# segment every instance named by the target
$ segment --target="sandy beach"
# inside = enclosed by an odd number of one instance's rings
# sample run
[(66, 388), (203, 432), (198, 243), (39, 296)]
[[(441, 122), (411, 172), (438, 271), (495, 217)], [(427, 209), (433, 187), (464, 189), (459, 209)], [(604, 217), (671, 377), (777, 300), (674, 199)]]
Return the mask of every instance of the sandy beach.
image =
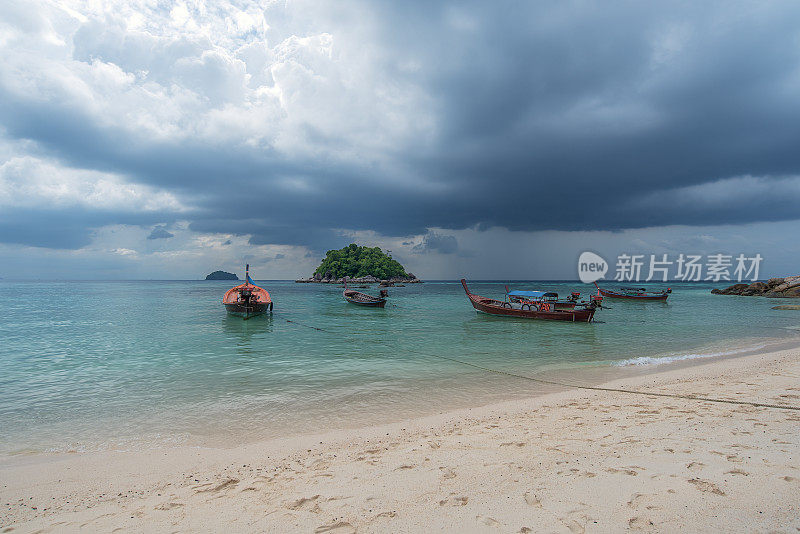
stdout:
[[(5, 458), (0, 466), (0, 532), (71, 532), (76, 531), (191, 532), (604, 532), (628, 530), (663, 532), (798, 532), (800, 526), (800, 411), (601, 391), (573, 390), (378, 427), (277, 440), (229, 449), (178, 448), (146, 451), (20, 456)], [(725, 359), (678, 369), (653, 368), (653, 373), (606, 384), (611, 387), (800, 406), (800, 349)]]

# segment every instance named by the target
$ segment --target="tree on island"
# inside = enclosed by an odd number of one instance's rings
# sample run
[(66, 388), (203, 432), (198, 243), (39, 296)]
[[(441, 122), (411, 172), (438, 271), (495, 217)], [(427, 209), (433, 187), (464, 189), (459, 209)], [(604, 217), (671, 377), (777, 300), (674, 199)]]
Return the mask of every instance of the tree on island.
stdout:
[(320, 266), (315, 270), (314, 274), (322, 276), (329, 272), (333, 278), (337, 279), (345, 277), (352, 278), (359, 278), (371, 275), (379, 279), (388, 279), (392, 277), (401, 277), (405, 278), (409, 276), (402, 265), (385, 253), (378, 247), (367, 247), (351, 244), (341, 249), (328, 251)]

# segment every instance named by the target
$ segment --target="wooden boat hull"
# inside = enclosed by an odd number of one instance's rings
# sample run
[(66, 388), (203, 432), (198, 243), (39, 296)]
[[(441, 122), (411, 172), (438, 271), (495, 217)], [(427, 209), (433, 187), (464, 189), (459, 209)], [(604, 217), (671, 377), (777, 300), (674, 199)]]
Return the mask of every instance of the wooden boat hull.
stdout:
[[(547, 302), (557, 310), (573, 310), (576, 304), (575, 302), (558, 301), (554, 302)], [(521, 304), (527, 304), (531, 305), (540, 304), (535, 301), (526, 301)]]
[(348, 303), (365, 307), (380, 308), (384, 308), (386, 303), (386, 299), (381, 297), (375, 297), (356, 291), (346, 289), (343, 293), (343, 296)]
[(384, 308), (386, 303), (386, 299), (381, 299), (377, 301), (361, 301), (346, 297), (345, 298), (348, 303), (360, 306), (367, 307)]
[(644, 301), (666, 301), (669, 295), (667, 293), (660, 295), (628, 295), (619, 293), (609, 290), (605, 290), (598, 288), (602, 296), (609, 298)]
[(475, 295), (470, 292), (463, 278), (461, 283), (474, 309), (478, 312), (501, 317), (510, 317), (530, 319), (549, 320), (576, 322), (591, 322), (596, 309), (592, 308), (575, 310), (574, 307), (570, 310), (563, 310), (555, 309), (551, 311), (541, 311), (534, 309), (523, 310), (511, 307), (506, 307), (502, 301)]
[(268, 292), (262, 288), (254, 284), (250, 278), (249, 273), (249, 263), (246, 267), (245, 283), (234, 287), (228, 290), (224, 295), (222, 301), (229, 315), (237, 316), (246, 319), (272, 311), (273, 303)]
[(348, 288), (346, 279), (345, 278), (343, 296), (348, 303), (360, 306), (374, 308), (384, 308), (386, 303), (386, 299), (385, 297), (387, 293), (385, 290), (381, 291), (381, 295), (377, 297), (353, 290)]
[(239, 317), (248, 318), (264, 314), (272, 310), (272, 303), (263, 303), (259, 302), (248, 304), (236, 302), (238, 303), (226, 303), (224, 305), (228, 314)]

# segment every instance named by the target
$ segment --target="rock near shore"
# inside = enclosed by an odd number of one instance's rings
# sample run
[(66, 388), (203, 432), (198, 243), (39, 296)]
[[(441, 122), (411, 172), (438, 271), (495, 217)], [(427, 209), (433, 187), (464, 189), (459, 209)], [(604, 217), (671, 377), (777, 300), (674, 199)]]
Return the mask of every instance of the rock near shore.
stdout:
[(738, 283), (730, 286), (724, 289), (713, 289), (710, 293), (724, 295), (757, 296), (784, 298), (800, 298), (800, 275), (781, 278), (774, 278), (770, 279), (766, 282), (755, 282), (750, 284), (742, 283)]

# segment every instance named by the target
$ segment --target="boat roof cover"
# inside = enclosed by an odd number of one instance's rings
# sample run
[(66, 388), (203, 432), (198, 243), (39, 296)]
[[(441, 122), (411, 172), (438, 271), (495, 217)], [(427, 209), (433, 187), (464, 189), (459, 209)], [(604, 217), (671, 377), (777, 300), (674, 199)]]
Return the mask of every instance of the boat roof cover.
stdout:
[(522, 297), (538, 298), (549, 297), (558, 297), (558, 293), (539, 291), (533, 291), (515, 290), (507, 293), (509, 296)]

